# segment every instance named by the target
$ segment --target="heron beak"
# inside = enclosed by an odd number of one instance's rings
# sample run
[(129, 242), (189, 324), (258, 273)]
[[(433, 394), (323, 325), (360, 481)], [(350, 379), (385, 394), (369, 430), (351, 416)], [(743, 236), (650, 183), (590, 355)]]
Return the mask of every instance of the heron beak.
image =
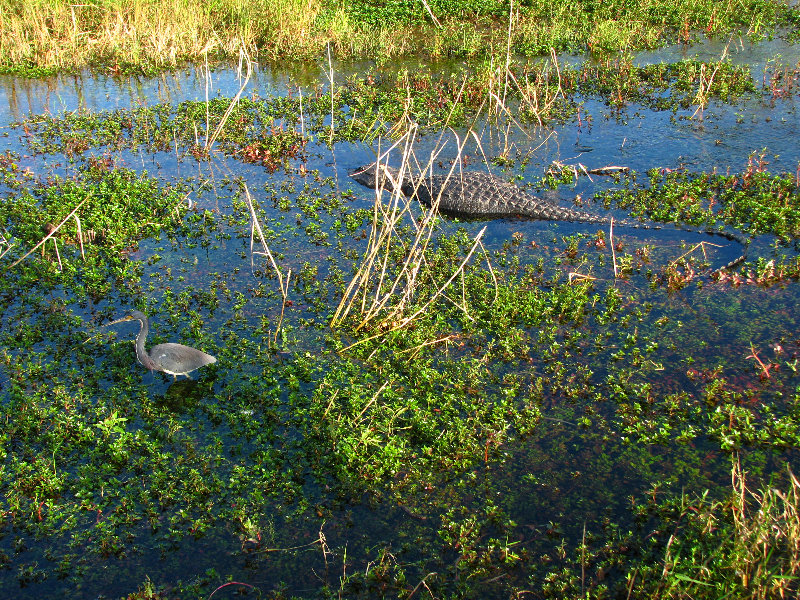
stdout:
[(109, 326), (123, 322), (125, 322), (133, 320), (132, 316), (129, 315), (122, 318), (115, 320), (104, 325), (102, 326)]

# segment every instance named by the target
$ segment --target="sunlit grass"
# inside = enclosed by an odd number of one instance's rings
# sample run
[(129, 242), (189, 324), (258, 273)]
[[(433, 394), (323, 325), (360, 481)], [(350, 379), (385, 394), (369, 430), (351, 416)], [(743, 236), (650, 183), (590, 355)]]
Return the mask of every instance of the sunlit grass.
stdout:
[(31, 74), (102, 64), (114, 74), (134, 69), (154, 70), (173, 67), (202, 57), (235, 58), (243, 47), (255, 60), (319, 58), (330, 46), (338, 58), (368, 57), (380, 60), (421, 53), (435, 57), (493, 55), (509, 48), (516, 53), (539, 55), (551, 52), (611, 52), (653, 47), (665, 43), (685, 43), (704, 35), (719, 36), (733, 34), (762, 38), (779, 25), (791, 26), (796, 19), (796, 9), (789, 9), (785, 2), (745, 0), (722, 2), (700, 2), (655, 0), (578, 3), (561, 0), (510, 5), (494, 1), (378, 3), (359, 1), (344, 3), (333, 0), (158, 0), (90, 0), (78, 4), (61, 0), (0, 0), (0, 69)]
[(243, 46), (253, 55), (258, 47), (273, 54), (303, 51), (319, 8), (318, 3), (307, 0), (217, 0), (209, 3), (197, 0), (131, 1), (107, 0), (73, 4), (59, 0), (21, 2), (2, 0), (0, 4), (0, 55), (6, 68), (27, 65), (48, 69), (66, 69), (101, 63), (113, 71), (134, 65), (162, 68), (207, 55), (214, 57), (234, 57)]
[(696, 522), (704, 525), (701, 533), (680, 541), (676, 535), (669, 540), (664, 561), (663, 578), (652, 597), (665, 598), (729, 597), (760, 599), (796, 597), (798, 576), (800, 572), (800, 506), (799, 501), (800, 483), (791, 470), (787, 468), (787, 480), (784, 486), (771, 485), (757, 491), (749, 488), (746, 474), (738, 461), (734, 459), (732, 471), (732, 497), (726, 501), (708, 502), (702, 501), (688, 507), (684, 517), (691, 511), (695, 513)]

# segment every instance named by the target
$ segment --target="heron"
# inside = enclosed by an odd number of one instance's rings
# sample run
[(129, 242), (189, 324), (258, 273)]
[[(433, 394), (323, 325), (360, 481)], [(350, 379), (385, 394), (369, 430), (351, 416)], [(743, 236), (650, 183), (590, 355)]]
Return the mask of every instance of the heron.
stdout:
[(135, 320), (140, 321), (140, 329), (136, 339), (136, 355), (139, 363), (150, 370), (156, 370), (172, 375), (175, 381), (178, 375), (183, 375), (190, 379), (189, 373), (199, 368), (216, 362), (216, 358), (195, 348), (176, 343), (164, 343), (153, 346), (148, 353), (145, 349), (145, 342), (149, 329), (149, 321), (147, 316), (139, 311), (132, 311), (127, 315), (106, 325), (110, 325)]

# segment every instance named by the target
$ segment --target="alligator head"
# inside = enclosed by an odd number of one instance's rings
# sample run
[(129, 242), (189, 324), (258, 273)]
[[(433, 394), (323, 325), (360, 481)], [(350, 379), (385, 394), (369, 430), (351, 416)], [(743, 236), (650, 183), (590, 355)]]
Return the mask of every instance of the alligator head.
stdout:
[(407, 193), (404, 187), (409, 186), (408, 192), (414, 191), (411, 182), (410, 177), (406, 176), (402, 182), (399, 181), (400, 175), (399, 170), (377, 163), (371, 163), (371, 164), (360, 167), (349, 173), (350, 177), (359, 183), (369, 188), (376, 189), (383, 189), (392, 190), (398, 182), (405, 193)]

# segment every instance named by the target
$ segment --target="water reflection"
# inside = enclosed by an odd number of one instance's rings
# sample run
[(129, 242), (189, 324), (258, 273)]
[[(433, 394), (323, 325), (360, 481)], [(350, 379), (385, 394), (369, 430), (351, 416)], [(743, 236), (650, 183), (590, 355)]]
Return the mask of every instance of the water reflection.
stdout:
[(184, 414), (191, 413), (197, 406), (200, 401), (207, 393), (207, 387), (203, 386), (199, 386), (197, 381), (190, 379), (183, 379), (171, 383), (163, 395), (159, 395), (155, 397), (154, 401), (156, 405), (174, 414)]

